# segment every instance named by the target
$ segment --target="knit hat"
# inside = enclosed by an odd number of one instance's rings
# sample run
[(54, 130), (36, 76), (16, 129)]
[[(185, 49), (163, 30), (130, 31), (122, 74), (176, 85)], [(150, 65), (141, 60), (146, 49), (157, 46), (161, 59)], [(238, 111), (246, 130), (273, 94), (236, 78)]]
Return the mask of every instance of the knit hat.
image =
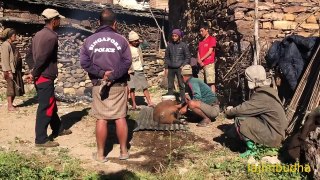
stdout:
[(1, 39), (4, 40), (8, 39), (10, 37), (17, 32), (15, 30), (10, 28), (7, 28), (3, 30), (1, 34)]
[(192, 75), (193, 74), (192, 71), (192, 67), (190, 65), (186, 65), (182, 67), (181, 75), (182, 74), (183, 75)]
[(58, 11), (54, 9), (46, 8), (48, 9), (46, 9), (42, 12), (42, 16), (46, 19), (51, 19), (57, 17), (61, 18), (65, 18), (64, 16), (60, 15)]
[(180, 39), (183, 35), (183, 32), (179, 29), (174, 29), (172, 32), (172, 34), (176, 34), (176, 35), (180, 36)]
[(129, 42), (135, 41), (140, 39), (138, 34), (134, 31), (130, 31), (129, 33), (129, 37), (127, 38), (129, 38)]
[(245, 71), (245, 74), (248, 81), (248, 83), (249, 89), (253, 89), (257, 87), (265, 86), (269, 86), (271, 84), (271, 80), (266, 78), (266, 72), (263, 66), (259, 65), (251, 65), (253, 66), (249, 66)]

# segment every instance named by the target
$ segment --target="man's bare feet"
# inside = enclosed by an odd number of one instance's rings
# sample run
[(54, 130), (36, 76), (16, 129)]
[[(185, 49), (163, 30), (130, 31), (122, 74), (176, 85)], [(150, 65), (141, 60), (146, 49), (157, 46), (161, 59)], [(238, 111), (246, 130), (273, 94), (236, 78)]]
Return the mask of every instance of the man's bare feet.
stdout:
[(104, 163), (108, 161), (106, 157), (104, 156), (99, 156), (98, 153), (97, 154), (96, 152), (92, 154), (92, 158), (96, 161), (102, 163)]
[(155, 104), (151, 102), (152, 103), (148, 103), (148, 106), (151, 107), (155, 107)]
[(9, 106), (11, 107), (8, 107), (8, 111), (17, 111), (19, 109), (13, 106)]
[(130, 155), (128, 151), (129, 150), (123, 151), (125, 152), (124, 154), (122, 150), (121, 152), (120, 150), (120, 155), (119, 159), (122, 160), (127, 160), (128, 159)]

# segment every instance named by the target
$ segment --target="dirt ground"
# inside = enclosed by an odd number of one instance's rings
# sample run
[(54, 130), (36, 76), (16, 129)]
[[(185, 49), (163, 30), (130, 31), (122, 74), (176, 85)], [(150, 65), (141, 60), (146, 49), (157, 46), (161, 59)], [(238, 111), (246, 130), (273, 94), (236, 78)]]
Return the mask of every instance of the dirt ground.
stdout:
[[(232, 126), (230, 121), (220, 117), (208, 127), (197, 127), (195, 123), (188, 123), (189, 131), (168, 132), (160, 131), (149, 131), (129, 132), (130, 146), (130, 158), (127, 162), (118, 160), (119, 154), (119, 144), (115, 141), (116, 137), (114, 133), (115, 128), (113, 124), (109, 125), (109, 135), (107, 143), (110, 145), (107, 147), (108, 155), (108, 162), (103, 164), (97, 162), (92, 159), (92, 153), (96, 151), (95, 136), (95, 119), (89, 116), (90, 107), (90, 103), (80, 103), (74, 104), (58, 103), (59, 114), (66, 127), (70, 128), (73, 132), (71, 135), (58, 137), (56, 141), (60, 143), (60, 147), (48, 149), (36, 148), (34, 145), (34, 131), (37, 102), (35, 98), (29, 97), (23, 97), (15, 100), (15, 104), (19, 106), (19, 112), (8, 112), (5, 100), (0, 102), (0, 138), (0, 148), (4, 150), (17, 151), (27, 154), (33, 154), (50, 159), (57, 155), (57, 152), (62, 150), (67, 151), (69, 156), (79, 159), (82, 163), (82, 167), (104, 173), (113, 173), (121, 170), (134, 169), (139, 169), (151, 172), (156, 172), (160, 171), (162, 166), (167, 164), (169, 158), (173, 158), (177, 163), (187, 155), (182, 152), (176, 150), (180, 147), (190, 144), (197, 143), (202, 148), (203, 152), (210, 151), (221, 148), (228, 145), (231, 149), (238, 143), (226, 141), (224, 134), (225, 131)], [(160, 95), (152, 94), (155, 103), (160, 102)], [(50, 127), (47, 133), (51, 133)]]

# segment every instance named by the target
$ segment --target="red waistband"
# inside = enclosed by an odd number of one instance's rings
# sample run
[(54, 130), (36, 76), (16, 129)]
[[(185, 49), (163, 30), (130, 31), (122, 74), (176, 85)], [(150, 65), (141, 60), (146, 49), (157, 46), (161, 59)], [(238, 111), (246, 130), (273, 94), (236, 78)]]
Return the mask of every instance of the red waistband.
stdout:
[(35, 84), (36, 83), (37, 86), (38, 84), (50, 81), (50, 79), (42, 76), (41, 76), (36, 80)]

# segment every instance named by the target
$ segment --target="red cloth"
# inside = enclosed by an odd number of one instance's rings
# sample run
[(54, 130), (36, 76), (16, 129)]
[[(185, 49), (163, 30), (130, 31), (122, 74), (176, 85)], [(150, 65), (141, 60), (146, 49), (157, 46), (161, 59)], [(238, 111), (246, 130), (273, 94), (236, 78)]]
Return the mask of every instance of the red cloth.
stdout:
[(40, 76), (36, 81), (35, 83), (38, 85), (38, 84), (43, 83), (51, 80), (48, 78), (42, 77), (44, 76)]
[[(216, 38), (212, 36), (208, 36), (207, 38), (202, 41), (199, 42), (199, 45), (198, 50), (200, 58), (202, 58), (209, 50), (209, 48), (215, 48), (216, 46)], [(210, 56), (203, 61), (204, 65), (206, 66), (206, 65), (214, 63), (215, 59), (215, 51), (214, 49)]]

